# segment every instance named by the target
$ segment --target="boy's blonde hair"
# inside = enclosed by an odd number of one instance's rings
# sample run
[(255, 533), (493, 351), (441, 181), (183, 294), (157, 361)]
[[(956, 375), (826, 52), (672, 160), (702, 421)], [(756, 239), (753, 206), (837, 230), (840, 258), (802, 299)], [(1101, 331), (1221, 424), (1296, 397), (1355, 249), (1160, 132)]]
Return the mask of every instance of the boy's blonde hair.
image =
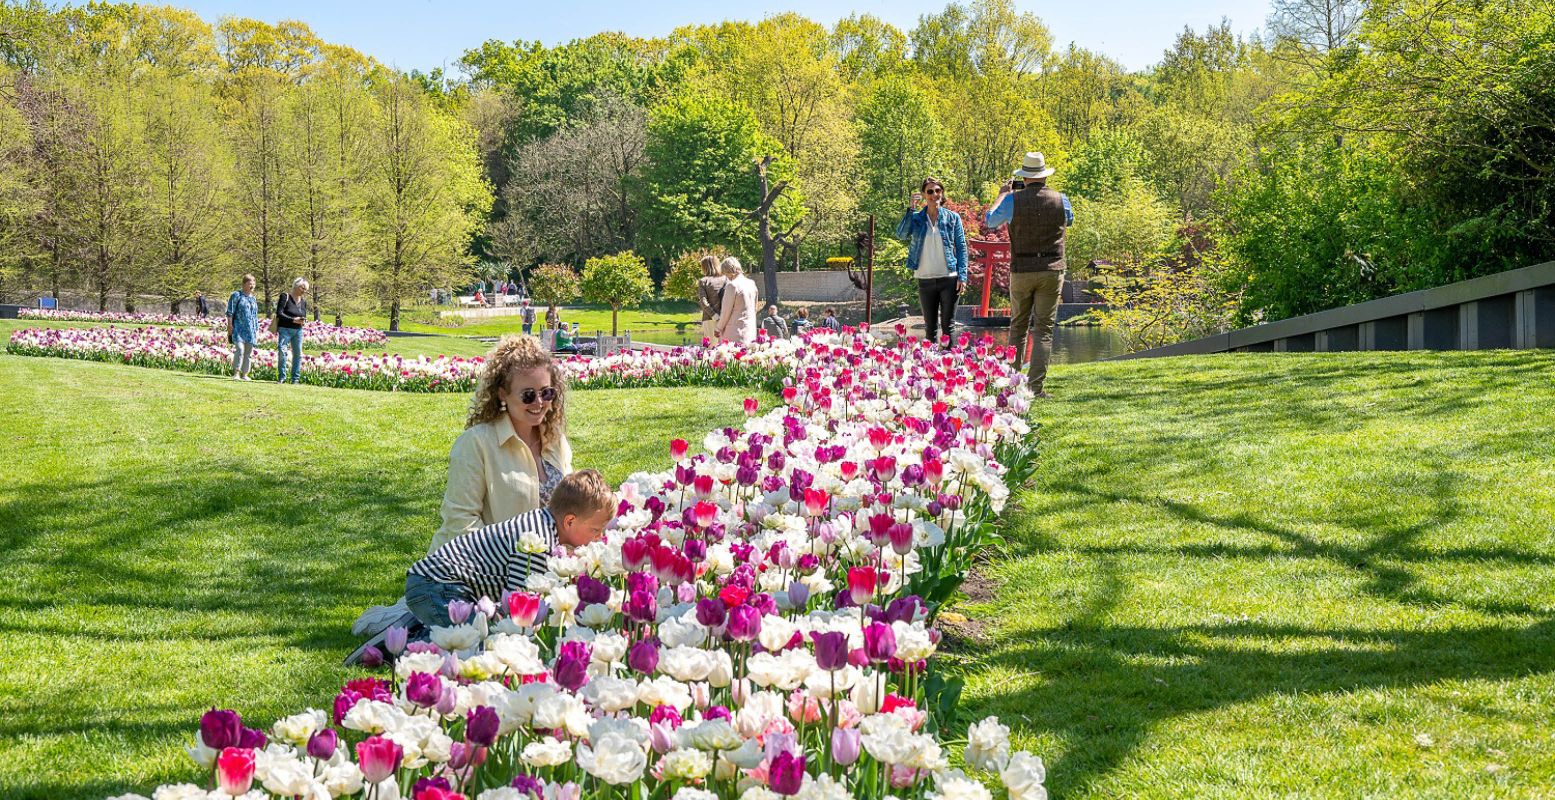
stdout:
[(568, 514), (585, 517), (602, 512), (614, 512), (617, 506), (617, 497), (598, 470), (584, 469), (572, 473), (563, 478), (552, 491), (548, 505), (553, 517), (559, 521)]

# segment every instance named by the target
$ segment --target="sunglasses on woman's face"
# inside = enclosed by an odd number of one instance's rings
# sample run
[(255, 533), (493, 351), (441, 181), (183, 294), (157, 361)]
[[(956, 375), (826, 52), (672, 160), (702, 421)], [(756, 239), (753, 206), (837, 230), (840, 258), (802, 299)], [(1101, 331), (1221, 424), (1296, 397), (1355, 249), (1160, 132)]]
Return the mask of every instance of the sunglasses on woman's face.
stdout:
[(547, 387), (537, 390), (533, 388), (527, 388), (522, 390), (519, 394), (519, 398), (523, 404), (534, 404), (537, 400), (545, 402), (550, 402), (554, 400), (557, 395), (555, 387)]

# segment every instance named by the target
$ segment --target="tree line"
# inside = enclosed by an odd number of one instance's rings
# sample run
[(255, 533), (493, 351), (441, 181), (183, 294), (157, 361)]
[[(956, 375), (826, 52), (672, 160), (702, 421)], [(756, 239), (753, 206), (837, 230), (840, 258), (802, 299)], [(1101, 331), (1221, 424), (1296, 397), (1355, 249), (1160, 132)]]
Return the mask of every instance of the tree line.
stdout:
[(0, 296), (68, 288), (90, 292), (104, 309), (111, 294), (122, 295), (129, 311), (138, 296), (152, 295), (179, 305), (199, 291), (231, 289), (240, 273), (253, 272), (265, 297), (274, 298), (297, 275), (310, 280), (314, 310), (385, 307), (396, 324), (400, 306), (427, 287), (461, 281), (473, 259), (468, 247), (492, 203), (471, 126), (456, 111), (438, 105), (419, 83), (354, 51), (322, 41), (301, 23), (225, 18), (213, 26), (183, 9), (117, 4), (52, 9), (35, 3), (0, 5), (0, 245)]
[[(1156, 65), (1139, 72), (1077, 45), (1058, 46), (1041, 20), (1006, 0), (971, 0), (921, 17), (909, 31), (861, 14), (827, 27), (796, 14), (684, 27), (652, 40), (608, 32), (562, 44), (489, 41), (464, 53), (458, 75), (397, 73), (347, 49), (320, 42), (301, 24), (225, 19), (211, 27), (187, 12), (121, 4), (47, 10), (35, 4), (0, 6), (0, 287), (72, 285), (180, 296), (218, 271), (309, 275), (324, 303), (390, 305), (473, 273), (528, 277), (539, 264), (578, 269), (588, 261), (633, 252), (660, 283), (684, 253), (714, 247), (770, 269), (819, 268), (829, 256), (848, 255), (868, 213), (894, 222), (923, 176), (938, 176), (963, 209), (980, 209), (1027, 150), (1045, 151), (1077, 213), (1069, 238), (1071, 265), (1093, 267), (1146, 340), (1297, 314), (1547, 260), (1555, 252), (1550, 173), (1555, 160), (1555, 0), (1277, 0), (1263, 33), (1239, 36), (1227, 23), (1182, 32)], [(901, 246), (879, 240), (881, 263), (900, 262)]]

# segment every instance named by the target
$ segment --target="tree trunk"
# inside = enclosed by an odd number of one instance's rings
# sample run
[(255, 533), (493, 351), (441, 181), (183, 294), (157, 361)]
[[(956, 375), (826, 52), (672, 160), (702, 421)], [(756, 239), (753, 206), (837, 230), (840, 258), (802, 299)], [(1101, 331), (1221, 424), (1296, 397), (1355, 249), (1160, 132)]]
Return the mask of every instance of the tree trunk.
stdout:
[(618, 320), (619, 306), (612, 305), (612, 332), (611, 336), (614, 337), (618, 335)]
[(391, 300), (389, 321), (389, 331), (399, 331), (400, 308), (400, 302), (397, 298)]
[(771, 233), (770, 220), (770, 208), (783, 187), (779, 187), (777, 192), (769, 194), (767, 168), (772, 159), (770, 155), (758, 163), (761, 202), (757, 209), (758, 233), (762, 254), (762, 269), (764, 278), (765, 302), (769, 304), (775, 304), (779, 302), (776, 273), (776, 243)]

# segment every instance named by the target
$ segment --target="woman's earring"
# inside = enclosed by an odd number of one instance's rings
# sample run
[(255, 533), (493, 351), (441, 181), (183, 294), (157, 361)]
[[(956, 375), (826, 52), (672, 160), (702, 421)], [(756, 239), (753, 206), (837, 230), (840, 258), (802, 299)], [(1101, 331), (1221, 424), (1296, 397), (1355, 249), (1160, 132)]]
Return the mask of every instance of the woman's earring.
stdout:
[(500, 411), (505, 412), (508, 410), (507, 405), (505, 401), (499, 401), (500, 405)]

